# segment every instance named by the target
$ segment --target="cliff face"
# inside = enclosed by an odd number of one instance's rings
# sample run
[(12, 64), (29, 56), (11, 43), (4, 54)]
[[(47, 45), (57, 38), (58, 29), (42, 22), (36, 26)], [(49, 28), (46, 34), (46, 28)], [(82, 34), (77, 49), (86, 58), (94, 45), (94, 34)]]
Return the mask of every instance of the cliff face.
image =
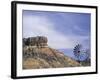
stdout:
[(48, 42), (47, 38), (43, 36), (36, 36), (38, 37), (34, 37), (24, 38), (23, 41), (23, 46), (33, 46), (42, 47), (47, 46), (47, 42)]
[(37, 37), (27, 38), (25, 38), (23, 40), (23, 45), (24, 43), (23, 48), (23, 69), (32, 69), (47, 68), (53, 68), (68, 67), (74, 67), (81, 66), (78, 62), (74, 60), (69, 57), (64, 55), (63, 53), (58, 51), (58, 50), (50, 48), (47, 44), (47, 40), (48, 41), (46, 37), (40, 36)]

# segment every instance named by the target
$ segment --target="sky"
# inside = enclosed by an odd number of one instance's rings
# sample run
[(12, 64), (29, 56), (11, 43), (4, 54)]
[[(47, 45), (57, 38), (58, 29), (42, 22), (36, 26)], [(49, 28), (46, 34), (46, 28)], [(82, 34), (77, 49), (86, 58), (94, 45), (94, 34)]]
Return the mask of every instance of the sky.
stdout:
[(74, 48), (76, 44), (81, 44), (85, 47), (83, 48), (89, 48), (90, 46), (90, 32), (91, 28), (90, 30), (91, 22), (90, 23), (91, 19), (91, 15), (88, 13), (81, 13), (65, 12), (53, 12), (45, 11), (23, 10), (23, 37), (25, 38), (29, 37), (42, 36), (46, 36), (48, 39), (48, 45), (53, 48), (58, 49), (72, 49)]

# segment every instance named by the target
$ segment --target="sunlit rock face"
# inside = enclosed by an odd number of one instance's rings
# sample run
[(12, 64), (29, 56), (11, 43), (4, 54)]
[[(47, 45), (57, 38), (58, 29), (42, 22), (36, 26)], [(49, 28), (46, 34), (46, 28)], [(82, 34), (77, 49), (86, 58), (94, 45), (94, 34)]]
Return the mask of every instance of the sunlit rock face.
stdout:
[(41, 36), (36, 36), (38, 37), (34, 37), (24, 38), (23, 41), (23, 69), (33, 69), (48, 68), (55, 68), (70, 67), (74, 67), (81, 66), (80, 63), (79, 63), (75, 60), (69, 57), (64, 55), (64, 53), (63, 53), (58, 50), (52, 48), (47, 44), (48, 40), (47, 37)]

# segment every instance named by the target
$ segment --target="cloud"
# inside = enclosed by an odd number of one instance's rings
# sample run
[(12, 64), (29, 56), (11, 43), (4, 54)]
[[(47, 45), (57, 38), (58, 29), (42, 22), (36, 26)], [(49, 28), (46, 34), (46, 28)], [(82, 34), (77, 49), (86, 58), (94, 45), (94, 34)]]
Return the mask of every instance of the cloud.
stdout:
[(55, 26), (54, 22), (52, 22), (49, 18), (45, 16), (33, 15), (22, 15), (24, 16), (23, 19), (23, 37), (38, 36), (46, 36), (48, 39), (48, 44), (49, 46), (57, 49), (59, 49), (63, 48), (61, 49), (66, 48), (73, 48), (76, 44), (84, 42), (85, 39), (86, 41), (87, 37), (88, 36), (82, 37), (84, 36), (80, 36), (68, 35), (66, 33), (66, 35), (62, 33), (56, 29), (55, 28), (56, 24)]

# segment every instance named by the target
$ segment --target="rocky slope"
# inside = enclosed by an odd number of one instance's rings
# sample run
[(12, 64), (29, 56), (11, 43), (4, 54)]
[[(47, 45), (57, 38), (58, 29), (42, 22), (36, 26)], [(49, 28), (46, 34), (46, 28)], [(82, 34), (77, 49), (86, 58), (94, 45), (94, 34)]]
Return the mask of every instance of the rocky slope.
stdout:
[(26, 38), (23, 39), (23, 69), (33, 69), (48, 68), (54, 68), (69, 67), (74, 67), (81, 66), (78, 62), (74, 60), (67, 56), (66, 56), (61, 52), (55, 49), (51, 48), (47, 45), (47, 41), (48, 41), (46, 37), (40, 36), (36, 37)]

